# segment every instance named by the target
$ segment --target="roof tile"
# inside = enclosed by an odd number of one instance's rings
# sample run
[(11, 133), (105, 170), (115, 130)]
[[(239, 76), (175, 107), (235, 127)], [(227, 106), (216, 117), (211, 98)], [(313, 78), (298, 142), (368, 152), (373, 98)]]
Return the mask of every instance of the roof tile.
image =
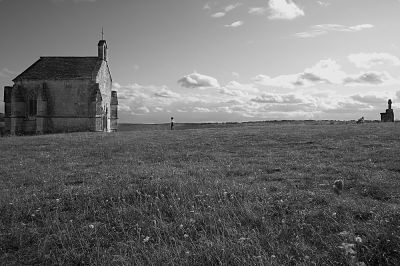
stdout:
[(33, 64), (13, 80), (14, 81), (23, 79), (40, 80), (72, 79), (82, 79), (91, 78), (93, 73), (99, 70), (101, 65), (102, 60), (97, 57), (40, 57), (40, 59)]

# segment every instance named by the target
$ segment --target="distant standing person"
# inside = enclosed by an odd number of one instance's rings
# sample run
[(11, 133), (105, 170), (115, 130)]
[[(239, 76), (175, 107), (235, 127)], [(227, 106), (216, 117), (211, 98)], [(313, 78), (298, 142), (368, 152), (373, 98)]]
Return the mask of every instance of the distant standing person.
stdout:
[(170, 129), (173, 130), (174, 126), (174, 118), (172, 117), (171, 116)]

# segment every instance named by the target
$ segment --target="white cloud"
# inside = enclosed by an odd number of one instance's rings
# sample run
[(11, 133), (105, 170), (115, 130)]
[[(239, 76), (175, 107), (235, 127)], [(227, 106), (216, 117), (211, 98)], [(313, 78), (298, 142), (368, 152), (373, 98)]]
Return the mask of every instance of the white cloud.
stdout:
[(329, 31), (333, 31), (352, 32), (361, 31), (361, 30), (373, 28), (374, 26), (370, 24), (363, 24), (352, 26), (346, 26), (338, 24), (318, 24), (320, 25), (315, 25), (310, 28), (312, 28), (318, 30)]
[(6, 68), (2, 68), (4, 69), (0, 70), (0, 77), (6, 78), (10, 78), (15, 75), (17, 74), (17, 73)]
[(298, 75), (297, 74), (291, 75), (282, 75), (274, 77), (271, 77), (267, 75), (261, 74), (251, 79), (256, 84), (257, 84), (265, 86), (277, 87), (288, 88), (294, 88), (298, 79)]
[(350, 98), (358, 102), (373, 105), (385, 106), (384, 105), (387, 101), (388, 97), (391, 97), (387, 95), (375, 95), (369, 94), (365, 95), (358, 94), (350, 96)]
[(346, 73), (341, 70), (341, 66), (334, 60), (330, 59), (325, 59), (320, 61), (316, 64), (310, 68), (305, 69), (304, 73), (309, 73), (313, 74), (317, 76), (322, 80), (328, 81), (326, 82), (328, 83), (334, 83), (338, 84), (342, 82), (346, 75)]
[(200, 107), (194, 107), (192, 111), (194, 112), (207, 113), (212, 111), (208, 108)]
[(233, 78), (238, 79), (240, 77), (239, 73), (235, 72), (232, 72), (232, 76)]
[(238, 97), (244, 97), (245, 95), (244, 93), (239, 90), (231, 90), (225, 87), (222, 87), (218, 89), (218, 92), (224, 95)]
[(346, 75), (341, 69), (340, 65), (335, 61), (331, 59), (320, 60), (317, 64), (309, 68), (306, 68), (303, 72), (295, 74), (282, 75), (274, 77), (267, 76), (262, 74), (257, 76), (252, 79), (257, 84), (266, 86), (287, 88), (304, 87), (308, 87), (313, 86), (320, 83), (333, 84), (340, 84), (346, 76)]
[(361, 30), (373, 28), (374, 26), (370, 24), (362, 24), (360, 25), (352, 26), (347, 29), (343, 30), (344, 31), (352, 32), (357, 31), (361, 31)]
[(394, 79), (389, 73), (385, 72), (379, 72), (373, 71), (375, 72), (367, 72), (361, 73), (357, 75), (350, 75), (343, 80), (343, 83), (346, 85), (389, 85), (398, 84), (399, 82), (400, 81)]
[(252, 101), (259, 103), (290, 103), (294, 104), (303, 103), (305, 99), (303, 99), (297, 95), (293, 94), (283, 94), (265, 93), (260, 96), (258, 96), (252, 99)]
[(249, 14), (258, 15), (264, 15), (266, 13), (267, 9), (268, 8), (262, 7), (250, 7), (248, 12)]
[(178, 85), (179, 83), (182, 87), (189, 88), (197, 88), (201, 89), (208, 88), (216, 88), (220, 87), (219, 83), (218, 83), (217, 79), (214, 78), (206, 75), (203, 75), (195, 72), (193, 73), (185, 76), (178, 80)]
[(356, 32), (364, 30), (373, 28), (374, 26), (370, 24), (363, 24), (352, 26), (346, 26), (338, 24), (318, 24), (320, 25), (315, 25), (311, 26), (309, 31), (301, 32), (294, 34), (294, 36), (301, 38), (310, 38), (326, 34), (330, 32), (336, 31), (337, 32)]
[(148, 107), (144, 106), (140, 107), (139, 107), (134, 110), (135, 114), (145, 114), (150, 113), (150, 111)]
[(390, 64), (396, 66), (400, 66), (400, 59), (397, 57), (393, 55), (386, 53), (359, 53), (355, 54), (351, 54), (348, 56), (348, 60), (353, 63), (356, 67), (360, 68), (364, 68), (368, 69), (372, 67), (377, 65)]
[(170, 90), (165, 87), (163, 87), (158, 91), (153, 94), (155, 97), (168, 98), (179, 98), (181, 95), (178, 93), (174, 92)]
[(203, 6), (203, 10), (210, 10), (211, 9), (210, 2), (208, 2)]
[(233, 10), (242, 5), (241, 3), (235, 3), (237, 4), (232, 4), (225, 7), (224, 10), (225, 12), (229, 12)]
[(270, 14), (269, 18), (272, 19), (284, 19), (291, 20), (301, 16), (305, 15), (304, 11), (297, 6), (292, 0), (270, 0), (269, 2), (269, 6), (271, 14)]
[[(150, 118), (159, 117), (168, 112), (175, 113), (181, 121), (223, 121), (283, 119), (356, 119), (364, 115), (368, 119), (379, 119), (379, 112), (386, 108), (387, 98), (396, 99), (396, 91), (376, 91), (376, 93), (354, 94), (342, 95), (333, 88), (322, 89), (318, 87), (304, 89), (295, 86), (295, 91), (276, 92), (269, 91), (265, 88), (260, 89), (254, 84), (242, 84), (236, 81), (232, 81), (214, 90), (190, 91), (182, 92), (178, 98), (170, 98), (170, 92), (175, 93), (164, 86), (144, 86), (137, 84), (125, 86), (114, 84), (114, 89), (118, 88), (119, 92), (122, 97), (119, 108), (123, 116), (132, 115), (136, 121), (146, 122)], [(341, 71), (333, 60), (323, 60), (310, 68), (316, 72), (321, 69), (334, 69)], [(322, 79), (313, 73), (317, 78), (308, 75), (309, 80)], [(305, 72), (294, 75), (297, 81)], [(400, 91), (398, 95), (400, 100)]]
[(119, 110), (124, 114), (139, 115), (143, 115), (155, 112), (159, 112), (161, 108), (169, 107), (175, 103), (182, 101), (182, 96), (178, 93), (171, 90), (166, 86), (144, 85), (137, 84), (125, 85), (121, 85), (116, 82), (113, 85), (113, 89), (118, 91), (119, 105)]
[(225, 95), (245, 97), (256, 94), (260, 91), (253, 85), (255, 84), (242, 84), (236, 81), (230, 81), (229, 83), (222, 87), (218, 89), (218, 92)]
[(223, 17), (227, 14), (223, 12), (219, 12), (212, 14), (211, 17), (216, 18), (218, 18)]
[(235, 28), (243, 25), (245, 23), (242, 21), (238, 21), (234, 22), (230, 24), (225, 25), (225, 27), (228, 27)]
[(118, 82), (113, 82), (112, 85), (114, 90), (117, 90), (122, 87)]
[(320, 94), (316, 94), (308, 90), (297, 90), (296, 92), (288, 93), (277, 93), (271, 92), (263, 93), (251, 99), (252, 104), (246, 103), (238, 106), (247, 111), (246, 114), (255, 117), (263, 117), (266, 119), (356, 119), (362, 116), (367, 116), (368, 119), (378, 119), (379, 112), (386, 103), (388, 98), (393, 98), (393, 92), (379, 92), (379, 94), (356, 94), (345, 96), (337, 94), (333, 89), (326, 93)]
[(353, 85), (351, 86), (366, 85), (395, 85), (400, 84), (400, 80), (396, 79), (386, 72), (366, 72), (353, 75), (345, 73), (337, 62), (331, 59), (325, 59), (327, 60), (322, 60), (310, 68), (306, 68), (303, 72), (295, 74), (283, 75), (272, 77), (262, 74), (258, 75), (252, 79), (254, 83), (265, 86), (287, 88), (292, 89), (302, 87), (310, 87), (320, 83), (339, 85)]
[(211, 15), (211, 17), (216, 18), (220, 18), (226, 16), (227, 13), (233, 10), (242, 5), (241, 3), (235, 3), (237, 4), (232, 4), (227, 6), (223, 8), (223, 11), (217, 12)]
[(325, 31), (319, 30), (311, 30), (313, 31), (299, 32), (294, 34), (295, 37), (302, 38), (311, 38), (316, 37), (320, 35), (323, 35), (329, 32)]
[(322, 1), (317, 1), (317, 4), (321, 6), (326, 7), (330, 5), (331, 5), (331, 3)]

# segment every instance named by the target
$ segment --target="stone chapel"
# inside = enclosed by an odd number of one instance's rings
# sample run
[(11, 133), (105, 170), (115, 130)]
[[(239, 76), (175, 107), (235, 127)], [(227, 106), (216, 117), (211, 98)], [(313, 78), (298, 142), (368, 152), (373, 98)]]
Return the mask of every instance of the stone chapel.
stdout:
[(13, 135), (26, 134), (37, 134), (59, 132), (90, 131), (102, 131), (109, 132), (116, 131), (118, 126), (118, 103), (117, 92), (112, 90), (112, 78), (107, 59), (107, 43), (103, 39), (98, 42), (98, 55), (89, 57), (41, 57), (13, 80), (14, 85), (4, 87), (5, 115), (4, 113), (5, 132)]

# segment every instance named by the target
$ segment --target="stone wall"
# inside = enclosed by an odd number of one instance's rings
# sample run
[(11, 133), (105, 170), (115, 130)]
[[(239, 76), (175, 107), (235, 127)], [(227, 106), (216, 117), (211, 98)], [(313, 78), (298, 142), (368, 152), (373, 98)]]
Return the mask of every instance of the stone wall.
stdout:
[(116, 91), (112, 91), (111, 104), (111, 126), (110, 131), (114, 132), (118, 130), (118, 100), (117, 93)]
[[(18, 132), (10, 132), (13, 133), (38, 133), (55, 132), (78, 131), (94, 131), (95, 111), (91, 110), (92, 106), (91, 98), (94, 82), (90, 80), (79, 79), (75, 80), (48, 80), (44, 82), (36, 80), (24, 80), (16, 82), (15, 86), (19, 86), (24, 94), (24, 102), (14, 102), (12, 105), (16, 111), (11, 116), (18, 116), (18, 119), (14, 119), (14, 124), (11, 122), (11, 128), (16, 127)], [(37, 96), (37, 116), (33, 119), (28, 117), (26, 105), (27, 101), (26, 96), (33, 93)]]
[(4, 100), (5, 104), (4, 111), (5, 109), (4, 118), (5, 125), (4, 132), (7, 134), (11, 133), (10, 132), (11, 122), (10, 118), (11, 114), (11, 99), (12, 87), (8, 86), (4, 87)]
[[(92, 78), (82, 79), (56, 80), (17, 80), (13, 87), (5, 87), (5, 97), (7, 92), (7, 100), (5, 99), (5, 116), (6, 128), (13, 134), (58, 132), (87, 131), (114, 131), (117, 127), (117, 123), (116, 118), (111, 120), (112, 114), (117, 114), (117, 106), (111, 107), (112, 78), (106, 61), (99, 61), (100, 69)], [(29, 116), (29, 108), (28, 103), (30, 98), (35, 98), (37, 111), (36, 116)]]
[(107, 127), (106, 125), (107, 131), (111, 131), (111, 108), (110, 104), (111, 102), (112, 80), (110, 72), (108, 65), (106, 61), (102, 61), (102, 64), (98, 73), (96, 77), (96, 83), (100, 84), (99, 85), (99, 88), (102, 96), (102, 100), (103, 110), (107, 117), (106, 119)]

